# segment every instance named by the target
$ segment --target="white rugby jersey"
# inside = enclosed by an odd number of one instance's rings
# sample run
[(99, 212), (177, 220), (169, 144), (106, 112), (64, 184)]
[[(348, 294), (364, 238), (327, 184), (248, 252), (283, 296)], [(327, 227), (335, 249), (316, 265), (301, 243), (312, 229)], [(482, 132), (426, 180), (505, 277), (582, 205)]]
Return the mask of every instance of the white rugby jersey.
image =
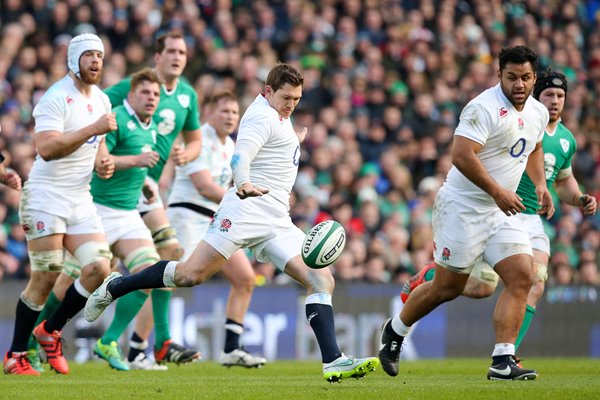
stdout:
[(205, 170), (210, 171), (214, 182), (225, 189), (231, 187), (232, 174), (230, 163), (234, 149), (234, 142), (229, 136), (223, 145), (215, 129), (207, 123), (202, 125), (201, 129), (202, 135), (202, 149), (200, 155), (194, 160), (182, 167), (176, 167), (176, 173), (174, 183), (169, 198), (169, 204), (184, 202), (196, 204), (214, 211), (218, 209), (218, 204), (202, 196), (196, 189), (189, 176), (194, 173)]
[[(33, 116), (35, 120), (35, 133), (46, 131), (59, 131), (66, 135), (71, 134), (95, 122), (102, 116), (112, 111), (109, 99), (96, 85), (92, 86), (90, 98), (86, 97), (76, 88), (75, 81), (68, 75), (51, 86), (44, 94), (33, 110)], [(53, 161), (45, 161), (37, 154), (29, 178), (29, 184), (43, 185), (52, 190), (64, 190), (80, 192), (86, 192), (90, 190), (89, 186), (99, 143), (105, 135), (98, 135), (91, 138), (79, 148), (68, 156)]]
[(265, 196), (271, 196), (284, 205), (289, 209), (290, 194), (296, 178), (300, 157), (300, 142), (289, 118), (282, 118), (277, 111), (269, 105), (268, 100), (260, 93), (253, 103), (249, 106), (241, 120), (237, 141), (248, 140), (260, 146), (257, 156), (250, 162), (250, 182), (255, 186), (269, 189), (271, 191)]
[[(501, 186), (512, 191), (516, 190), (526, 166), (528, 158), (538, 142), (542, 140), (549, 117), (548, 111), (544, 105), (530, 96), (521, 112), (517, 111), (509, 100), (503, 93), (499, 84), (482, 93), (467, 104), (460, 116), (460, 121), (455, 131), (455, 135), (461, 135), (484, 146), (477, 155), (492, 178)], [(456, 167), (453, 165), (444, 184), (444, 190), (448, 192), (486, 205), (495, 206), (494, 199), (462, 174)]]

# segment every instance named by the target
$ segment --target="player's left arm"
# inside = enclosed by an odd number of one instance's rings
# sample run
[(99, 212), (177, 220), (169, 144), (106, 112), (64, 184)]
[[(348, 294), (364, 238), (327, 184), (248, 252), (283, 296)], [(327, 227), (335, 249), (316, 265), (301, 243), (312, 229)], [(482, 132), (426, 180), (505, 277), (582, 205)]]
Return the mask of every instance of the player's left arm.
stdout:
[(539, 141), (533, 151), (529, 156), (526, 167), (526, 171), (534, 185), (538, 201), (539, 208), (537, 212), (540, 215), (546, 215), (547, 219), (551, 218), (555, 211), (554, 205), (549, 190), (548, 190), (545, 176), (544, 159), (544, 155), (541, 141)]
[(95, 160), (95, 171), (99, 178), (103, 179), (107, 179), (111, 178), (114, 172), (115, 168), (115, 164), (110, 154), (106, 144), (105, 137), (100, 141), (99, 145)]
[(570, 168), (567, 170), (561, 170), (561, 172), (566, 171), (564, 178), (557, 179), (555, 182), (555, 189), (561, 201), (580, 208), (585, 215), (593, 215), (596, 213), (597, 205), (597, 201), (595, 197), (581, 192), (578, 182), (572, 174)]

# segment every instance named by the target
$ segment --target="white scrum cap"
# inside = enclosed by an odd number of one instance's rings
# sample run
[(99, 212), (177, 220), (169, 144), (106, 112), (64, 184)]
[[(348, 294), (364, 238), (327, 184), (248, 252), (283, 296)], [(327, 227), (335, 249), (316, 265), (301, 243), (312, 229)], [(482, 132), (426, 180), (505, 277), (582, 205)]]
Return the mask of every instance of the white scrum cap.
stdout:
[(74, 37), (70, 42), (68, 48), (68, 68), (80, 79), (79, 60), (83, 53), (87, 51), (99, 51), (104, 53), (104, 46), (102, 40), (97, 35), (89, 33), (84, 33)]

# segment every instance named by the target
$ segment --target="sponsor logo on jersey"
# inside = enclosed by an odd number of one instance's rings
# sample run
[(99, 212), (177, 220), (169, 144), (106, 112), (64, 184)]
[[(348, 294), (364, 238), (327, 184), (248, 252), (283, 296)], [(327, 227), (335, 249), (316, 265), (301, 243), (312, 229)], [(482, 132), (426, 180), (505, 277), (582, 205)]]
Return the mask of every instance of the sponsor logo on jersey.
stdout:
[(74, 103), (74, 99), (70, 96), (67, 96), (66, 99), (67, 104), (70, 105)]
[(501, 107), (503, 108), (500, 108), (499, 113), (499, 117), (502, 118), (507, 116), (508, 115), (508, 111), (505, 107)]
[(131, 120), (127, 122), (127, 128), (131, 131), (136, 129), (136, 125), (134, 121)]
[(567, 153), (569, 149), (570, 145), (569, 141), (563, 138), (561, 138), (560, 141), (561, 146), (564, 152)]
[(183, 108), (187, 108), (188, 107), (190, 103), (190, 99), (189, 95), (183, 94), (181, 94), (177, 96), (177, 99), (180, 104)]

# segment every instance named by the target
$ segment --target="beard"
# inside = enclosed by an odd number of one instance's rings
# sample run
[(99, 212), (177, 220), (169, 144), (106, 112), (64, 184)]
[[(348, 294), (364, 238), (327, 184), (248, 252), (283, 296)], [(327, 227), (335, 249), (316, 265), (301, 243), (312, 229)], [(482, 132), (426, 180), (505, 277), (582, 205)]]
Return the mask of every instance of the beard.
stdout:
[(102, 71), (95, 77), (90, 73), (86, 70), (80, 70), (81, 79), (85, 84), (92, 85), (97, 85), (100, 83), (102, 75)]

